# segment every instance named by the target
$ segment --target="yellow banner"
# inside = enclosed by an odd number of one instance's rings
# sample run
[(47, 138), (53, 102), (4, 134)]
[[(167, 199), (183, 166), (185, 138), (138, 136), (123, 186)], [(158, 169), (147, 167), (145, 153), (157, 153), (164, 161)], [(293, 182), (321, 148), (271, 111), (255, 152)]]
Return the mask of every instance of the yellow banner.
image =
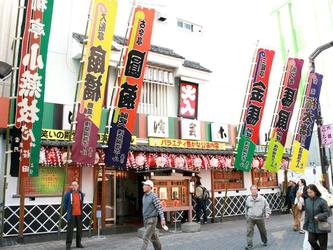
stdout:
[[(44, 129), (42, 129), (42, 135), (41, 139), (43, 140), (62, 141), (68, 141), (69, 139), (69, 137), (70, 131), (66, 130), (45, 129)], [(105, 143), (106, 145), (108, 138), (109, 134), (99, 133), (98, 136), (98, 142), (101, 143)], [(131, 144), (134, 145), (138, 144), (137, 143), (137, 138), (136, 136), (132, 136)], [(72, 131), (72, 138), (74, 138), (75, 132), (76, 131)]]
[(149, 138), (149, 146), (163, 147), (184, 148), (199, 149), (220, 150), (225, 150), (226, 148), (226, 144), (224, 143), (219, 142), (199, 141), (187, 140), (177, 139), (173, 139), (153, 138)]
[(303, 147), (301, 145), (299, 141), (295, 140), (294, 145), (294, 149), (293, 153), (292, 158), (289, 169), (298, 173), (304, 173), (306, 167), (308, 155), (308, 150), (307, 150)]
[(91, 28), (89, 32), (88, 39), (83, 60), (84, 60), (84, 65), (82, 73), (82, 82), (79, 94), (79, 100), (81, 104), (80, 109), (81, 114), (85, 113), (95, 125), (99, 128), (101, 119), (102, 105), (104, 101), (104, 95), (106, 86), (102, 83), (106, 83), (107, 79), (111, 48), (113, 39), (114, 29), (117, 10), (117, 0), (94, 0), (91, 24)]

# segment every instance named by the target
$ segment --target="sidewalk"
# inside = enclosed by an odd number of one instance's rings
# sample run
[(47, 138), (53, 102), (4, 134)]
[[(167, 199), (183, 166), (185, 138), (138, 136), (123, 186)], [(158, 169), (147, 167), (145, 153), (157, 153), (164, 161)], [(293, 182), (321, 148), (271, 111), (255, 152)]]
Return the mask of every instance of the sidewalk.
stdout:
[[(170, 233), (163, 232), (160, 238), (164, 250), (211, 250), (215, 249), (238, 250), (245, 249), (246, 230), (245, 219), (219, 223), (202, 225), (201, 232), (197, 233)], [(267, 247), (262, 247), (259, 237), (259, 233), (256, 229), (254, 240), (255, 249), (280, 250), (302, 250), (304, 236), (292, 230), (291, 223), (291, 215), (276, 215), (267, 221), (267, 225), (269, 243)], [(90, 238), (84, 238), (82, 242), (86, 249), (92, 250), (120, 249), (118, 250), (140, 249), (142, 240), (137, 237), (136, 233), (125, 233), (127, 234), (108, 235), (104, 240), (97, 240)], [(22, 245), (18, 245), (1, 248), (11, 250), (56, 250), (65, 249), (65, 241), (50, 241), (52, 242), (37, 243)], [(328, 249), (333, 249), (333, 238), (330, 234), (329, 239)], [(151, 244), (149, 249), (153, 249)], [(72, 242), (75, 243), (75, 238)]]

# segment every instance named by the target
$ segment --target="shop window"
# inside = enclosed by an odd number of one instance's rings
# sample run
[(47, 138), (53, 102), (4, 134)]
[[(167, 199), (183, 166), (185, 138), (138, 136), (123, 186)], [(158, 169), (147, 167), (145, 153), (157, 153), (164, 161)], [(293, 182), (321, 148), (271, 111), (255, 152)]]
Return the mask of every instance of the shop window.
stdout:
[(260, 188), (261, 187), (277, 187), (278, 185), (278, 177), (277, 173), (273, 173), (263, 169), (259, 170), (260, 169), (252, 169), (251, 173), (252, 175), (252, 183)]
[[(28, 177), (24, 178), (24, 189), (27, 196), (61, 196), (63, 189), (63, 180), (65, 172), (65, 168), (56, 166), (54, 167), (39, 167), (39, 175), (35, 177)], [(68, 169), (66, 181), (66, 192), (70, 189), (71, 182), (74, 180), (78, 180), (80, 183), (80, 167), (74, 166), (69, 166)]]
[(223, 170), (219, 169), (215, 169), (213, 173), (213, 180), (214, 190), (217, 191), (227, 189), (239, 189), (244, 188), (244, 179), (243, 172), (238, 170), (230, 169)]

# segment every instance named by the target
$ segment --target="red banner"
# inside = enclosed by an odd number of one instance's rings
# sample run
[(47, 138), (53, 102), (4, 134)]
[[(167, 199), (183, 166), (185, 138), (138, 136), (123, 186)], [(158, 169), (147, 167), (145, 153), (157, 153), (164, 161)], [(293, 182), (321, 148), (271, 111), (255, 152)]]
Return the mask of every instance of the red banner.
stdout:
[(245, 129), (245, 133), (246, 137), (250, 138), (252, 142), (256, 144), (258, 141), (259, 136), (259, 132), (267, 95), (270, 73), (275, 53), (274, 51), (260, 48), (257, 52), (256, 63), (253, 73), (251, 86), (247, 102), (247, 109), (244, 118)]
[(111, 123), (111, 128), (107, 151), (105, 160), (106, 164), (121, 167), (125, 167), (131, 139), (132, 132), (134, 131), (135, 125), (136, 114), (140, 99), (144, 75), (144, 71), (146, 67), (150, 43), (155, 12), (154, 10), (140, 7), (136, 7), (133, 18), (132, 27), (129, 38), (127, 51), (124, 58), (125, 66), (119, 79), (119, 88), (116, 100), (116, 106)]
[(34, 96), (40, 97), (41, 91), (41, 77), (38, 73), (38, 69), (43, 69), (44, 63), (40, 51), (40, 46), (41, 36), (44, 35), (43, 13), (47, 6), (40, 6), (36, 5), (35, 1), (28, 1), (28, 4), (26, 14), (25, 27), (22, 42), (22, 47), (18, 77), (17, 102), (15, 120), (15, 125), (17, 128), (21, 128), (22, 134), (20, 169), (21, 176), (28, 176), (29, 171), (30, 153), (31, 146), (36, 141), (32, 131), (33, 123), (41, 119), (38, 115), (39, 110), (37, 106), (37, 101)]
[(179, 99), (178, 116), (181, 117), (195, 119), (197, 118), (198, 100), (198, 84), (194, 83), (182, 82), (180, 82), (179, 87)]

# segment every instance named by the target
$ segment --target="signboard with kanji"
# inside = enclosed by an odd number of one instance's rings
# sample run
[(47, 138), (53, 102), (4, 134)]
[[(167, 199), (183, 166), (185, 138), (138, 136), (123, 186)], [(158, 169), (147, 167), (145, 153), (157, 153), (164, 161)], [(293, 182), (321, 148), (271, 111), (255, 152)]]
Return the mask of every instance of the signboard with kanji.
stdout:
[(27, 0), (23, 37), (21, 45), (21, 55), (18, 74), (17, 97), (15, 120), (15, 127), (21, 130), (20, 160), (19, 167), (21, 176), (38, 176), (38, 167), (41, 138), (41, 127), (43, 112), (45, 81), (45, 70), (46, 66), (48, 45), (51, 23), (53, 8), (53, 0)]
[(229, 128), (228, 124), (216, 123), (211, 123), (211, 129), (212, 141), (222, 142), (229, 143)]
[(317, 117), (319, 98), (322, 84), (322, 80), (323, 76), (312, 71), (309, 75), (307, 87), (305, 95), (301, 112), (300, 120), (298, 121), (298, 125), (297, 132), (295, 136), (294, 147), (291, 163), (289, 169), (299, 173), (304, 173), (306, 167), (308, 154), (310, 146), (313, 131), (314, 123)]
[(301, 77), (302, 67), (305, 60), (293, 58), (289, 58), (287, 64), (285, 74), (284, 74), (282, 90), (278, 100), (278, 106), (277, 113), (274, 119), (274, 125), (269, 143), (268, 154), (265, 163), (265, 168), (270, 171), (276, 173), (280, 168), (286, 142), (288, 131), (296, 100)]
[(267, 93), (270, 74), (275, 52), (267, 49), (259, 48), (257, 52), (255, 64), (253, 70), (250, 89), (248, 94), (245, 113), (242, 126), (240, 127), (241, 131), (237, 146), (237, 153), (235, 165), (235, 168), (244, 171), (250, 171), (256, 145), (258, 140), (261, 121), (264, 110)]
[(149, 138), (149, 146), (163, 147), (182, 148), (200, 149), (215, 150), (224, 150), (228, 147), (225, 143), (217, 142), (202, 141), (184, 140), (180, 139), (154, 138)]
[(147, 123), (148, 137), (160, 137), (167, 138), (169, 135), (169, 124), (168, 117), (164, 117), (156, 116), (149, 115), (147, 119)]
[(79, 106), (77, 114), (77, 119), (76, 132), (72, 152), (72, 158), (73, 162), (84, 164), (94, 164), (96, 150), (101, 117), (102, 107), (104, 99), (104, 95), (107, 82), (107, 77), (112, 43), (117, 9), (117, 0), (95, 0), (93, 5), (87, 44), (85, 48), (84, 59), (84, 64), (82, 74), (82, 82), (79, 94)]
[(128, 44), (124, 59), (124, 67), (118, 82), (119, 86), (116, 98), (116, 107), (112, 117), (110, 134), (108, 142), (108, 148), (106, 152), (105, 163), (110, 166), (115, 166), (119, 168), (122, 168), (126, 166), (127, 158), (130, 145), (131, 137), (135, 127), (136, 114), (140, 99), (144, 75), (144, 71), (146, 67), (152, 32), (155, 11), (152, 9), (137, 7), (135, 10), (133, 17), (132, 26), (129, 37)]
[(179, 100), (178, 115), (179, 117), (195, 119), (197, 118), (198, 100), (198, 84), (194, 83), (184, 82), (180, 82), (179, 85)]
[(322, 145), (329, 145), (333, 144), (333, 126), (331, 125), (323, 125), (320, 127), (321, 139)]
[(200, 140), (201, 138), (201, 126), (200, 121), (189, 119), (182, 119), (181, 122), (181, 138), (183, 139), (196, 140)]

